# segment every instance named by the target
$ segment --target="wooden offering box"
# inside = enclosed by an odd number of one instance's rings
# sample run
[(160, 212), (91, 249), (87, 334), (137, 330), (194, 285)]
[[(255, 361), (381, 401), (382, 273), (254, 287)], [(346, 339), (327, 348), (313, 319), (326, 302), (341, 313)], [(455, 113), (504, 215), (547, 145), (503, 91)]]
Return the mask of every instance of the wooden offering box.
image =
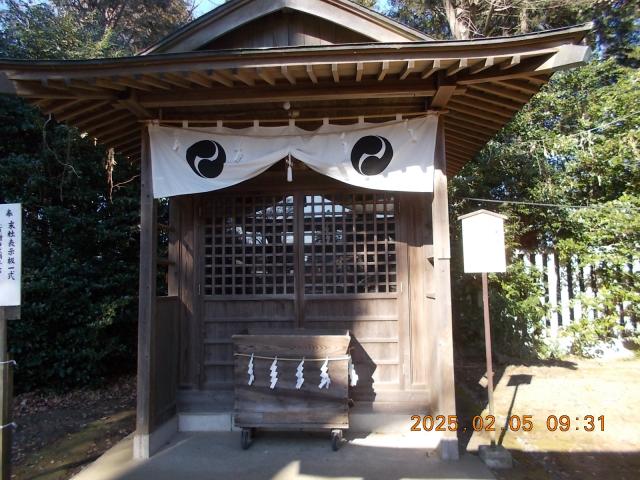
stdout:
[[(341, 430), (349, 427), (348, 410), (348, 371), (349, 365), (348, 350), (351, 336), (346, 332), (338, 335), (321, 335), (300, 333), (282, 334), (236, 335), (232, 336), (234, 348), (234, 377), (235, 391), (234, 424), (243, 429), (242, 443), (245, 449), (250, 445), (252, 429), (263, 428), (278, 430), (315, 430), (332, 429), (332, 444), (335, 450), (341, 438)], [(328, 356), (328, 372), (331, 382), (328, 388), (318, 388), (321, 381), (321, 367)], [(302, 358), (306, 359), (303, 366), (304, 382), (300, 389), (296, 388), (296, 370)], [(274, 388), (270, 389), (271, 377), (271, 366), (276, 355), (278, 357), (277, 368), (277, 382)], [(254, 381), (249, 385), (248, 367), (252, 353)]]

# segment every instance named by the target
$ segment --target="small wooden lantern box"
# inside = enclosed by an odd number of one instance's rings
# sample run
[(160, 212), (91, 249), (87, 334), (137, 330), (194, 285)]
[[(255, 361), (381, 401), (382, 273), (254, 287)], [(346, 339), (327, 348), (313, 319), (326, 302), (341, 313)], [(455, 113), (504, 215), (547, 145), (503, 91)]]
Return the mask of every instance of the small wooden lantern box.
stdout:
[[(242, 447), (248, 449), (254, 429), (261, 428), (280, 430), (331, 430), (332, 446), (336, 451), (342, 438), (342, 429), (349, 428), (348, 407), (348, 375), (349, 363), (348, 350), (351, 336), (347, 333), (338, 335), (284, 334), (236, 335), (232, 336), (234, 348), (234, 379), (235, 391), (234, 424), (242, 429)], [(328, 372), (331, 382), (328, 388), (319, 389), (321, 366), (326, 358), (331, 359), (328, 363)], [(304, 357), (304, 382), (300, 389), (296, 389), (296, 368)], [(271, 389), (270, 366), (277, 355), (277, 384)], [(253, 363), (254, 381), (249, 385), (248, 367), (251, 355), (254, 355)]]

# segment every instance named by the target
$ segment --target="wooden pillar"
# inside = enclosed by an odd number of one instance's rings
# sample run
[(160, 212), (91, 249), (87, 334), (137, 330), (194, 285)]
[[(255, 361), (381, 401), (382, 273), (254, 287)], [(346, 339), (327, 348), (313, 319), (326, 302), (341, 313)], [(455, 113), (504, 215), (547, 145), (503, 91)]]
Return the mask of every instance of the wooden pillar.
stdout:
[(134, 458), (139, 459), (150, 458), (150, 435), (152, 431), (152, 415), (153, 401), (152, 392), (153, 364), (152, 360), (156, 301), (156, 266), (157, 262), (156, 203), (153, 197), (151, 163), (148, 128), (146, 124), (142, 129), (141, 138), (141, 177), (140, 254), (139, 281), (138, 351), (137, 400), (136, 431), (134, 438)]
[[(444, 128), (444, 118), (441, 114), (439, 119), (434, 162), (434, 188), (432, 206), (434, 258), (434, 283), (435, 297), (433, 317), (433, 335), (437, 335), (436, 347), (437, 351), (433, 382), (434, 393), (433, 397), (437, 414), (446, 415), (456, 415), (453, 352), (452, 323), (452, 307), (450, 271), (450, 240), (447, 185), (445, 139)], [(443, 459), (459, 459), (457, 433), (447, 431), (443, 436), (441, 443), (441, 455)]]

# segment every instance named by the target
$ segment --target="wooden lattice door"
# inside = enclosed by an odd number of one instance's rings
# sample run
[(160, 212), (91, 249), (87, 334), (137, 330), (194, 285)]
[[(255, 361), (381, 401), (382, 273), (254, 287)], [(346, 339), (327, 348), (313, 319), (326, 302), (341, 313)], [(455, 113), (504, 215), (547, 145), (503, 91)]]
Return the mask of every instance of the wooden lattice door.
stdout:
[(270, 194), (251, 195), (242, 193), (213, 196), (203, 204), (203, 319), (204, 325), (203, 388), (231, 387), (233, 377), (230, 335), (251, 330), (302, 327), (318, 330), (350, 330), (359, 341), (359, 350), (354, 357), (363, 374), (361, 391), (370, 391), (373, 381), (397, 385), (401, 380), (398, 316), (401, 287), (397, 271), (398, 255), (396, 248), (396, 200), (390, 193), (321, 192), (314, 193)]

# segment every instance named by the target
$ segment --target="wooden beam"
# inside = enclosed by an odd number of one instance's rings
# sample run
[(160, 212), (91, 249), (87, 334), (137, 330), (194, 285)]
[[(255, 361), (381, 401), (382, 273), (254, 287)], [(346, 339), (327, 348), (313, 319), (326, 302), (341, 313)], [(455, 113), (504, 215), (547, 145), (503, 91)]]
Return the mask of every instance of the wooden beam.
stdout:
[(447, 147), (452, 147), (452, 149), (460, 151), (466, 155), (473, 156), (481, 149), (481, 146), (472, 147), (467, 144), (463, 144), (462, 142), (456, 141), (450, 138), (446, 141)]
[(58, 105), (54, 107), (47, 109), (47, 113), (49, 113), (55, 115), (58, 113), (73, 107), (75, 105), (82, 104), (85, 100), (83, 99), (77, 99), (73, 100), (65, 101)]
[(151, 417), (151, 411), (153, 403), (152, 392), (152, 384), (153, 340), (155, 332), (157, 235), (156, 228), (156, 203), (153, 197), (150, 149), (148, 129), (145, 124), (141, 132), (141, 186), (140, 245), (138, 335), (137, 402), (136, 413), (136, 429), (134, 439), (134, 458), (141, 459), (149, 458), (151, 453), (150, 444), (150, 436), (152, 432)]
[(450, 98), (452, 97), (456, 87), (455, 85), (443, 85), (438, 88), (434, 97), (430, 105), (433, 108), (442, 108), (446, 106)]
[(356, 76), (355, 78), (356, 82), (360, 82), (362, 80), (364, 69), (364, 63), (362, 62), (357, 62), (356, 65)]
[(549, 79), (547, 75), (544, 75), (543, 78), (539, 78), (534, 76), (524, 78), (527, 82), (531, 83), (540, 87), (548, 83)]
[(458, 112), (451, 110), (447, 115), (448, 119), (455, 120), (456, 127), (462, 128), (471, 132), (476, 132), (492, 137), (500, 128), (490, 125), (488, 126), (483, 122), (472, 117), (471, 118)]
[(180, 88), (191, 89), (192, 87), (191, 83), (177, 73), (166, 72), (161, 74), (159, 78), (163, 81), (171, 84)]
[(119, 77), (114, 77), (110, 80), (116, 84), (148, 92), (153, 90), (153, 88), (141, 82), (136, 81), (131, 78), (121, 76)]
[(509, 118), (506, 118), (494, 115), (494, 114), (482, 111), (469, 106), (457, 104), (450, 104), (448, 107), (451, 112), (458, 112), (463, 114), (472, 116), (478, 118), (483, 122), (494, 124), (496, 128), (501, 128), (505, 123), (509, 121)]
[(213, 89), (205, 91), (189, 91), (183, 92), (178, 96), (169, 96), (165, 94), (151, 93), (137, 96), (139, 104), (146, 108), (179, 107), (226, 105), (265, 103), (287, 101), (315, 101), (374, 98), (402, 98), (429, 97), (435, 95), (435, 90), (431, 85), (424, 82), (406, 82), (388, 85), (375, 83), (345, 84), (338, 89), (334, 87), (302, 86), (295, 89), (287, 88), (258, 87), (228, 91), (220, 91)]
[(482, 83), (470, 86), (471, 89), (489, 93), (496, 96), (509, 99), (522, 104), (528, 103), (530, 96), (526, 96), (508, 89), (498, 87), (495, 85), (488, 83)]
[(192, 83), (205, 88), (210, 88), (212, 85), (212, 80), (203, 74), (199, 72), (193, 71), (194, 72), (188, 71), (190, 72), (184, 72), (183, 75), (185, 79)]
[(494, 67), (486, 72), (478, 75), (468, 75), (457, 80), (460, 85), (468, 85), (490, 81), (506, 80), (526, 77), (532, 75), (551, 73), (558, 70), (562, 70), (582, 65), (588, 61), (590, 57), (590, 50), (588, 46), (584, 45), (562, 45), (554, 52), (536, 57), (529, 58), (521, 61), (515, 66), (506, 70)]
[[(134, 90), (129, 96), (129, 98), (123, 99), (114, 104), (128, 110), (139, 119), (150, 119), (154, 116), (143, 106), (139, 102), (137, 93)], [(161, 96), (166, 96), (166, 94), (162, 93)]]
[(474, 102), (480, 102), (493, 105), (505, 110), (511, 111), (512, 115), (521, 109), (522, 105), (521, 103), (513, 102), (509, 100), (491, 95), (482, 94), (478, 91), (468, 89), (464, 96), (460, 96), (459, 99), (463, 101), (470, 100)]
[(313, 84), (317, 84), (318, 83), (318, 79), (315, 73), (313, 66), (313, 65), (308, 64), (310, 65), (306, 65), (306, 71), (309, 78), (312, 82)]
[(215, 70), (210, 70), (206, 73), (211, 79), (227, 87), (233, 87), (234, 85), (233, 81), (228, 79)]
[(383, 61), (381, 64), (380, 70), (379, 74), (377, 78), (378, 81), (382, 81), (384, 79), (387, 74), (389, 70), (389, 61)]
[[(469, 156), (449, 150), (447, 152), (447, 159), (452, 159), (457, 165), (462, 166), (470, 161), (471, 159)], [(448, 165), (448, 171), (451, 166), (451, 165)]]
[(111, 103), (108, 101), (102, 101), (100, 102), (91, 102), (91, 104), (83, 108), (72, 111), (73, 112), (63, 113), (57, 116), (58, 121), (68, 121), (78, 117), (86, 113), (103, 107), (107, 107)]
[(447, 138), (452, 135), (456, 137), (460, 137), (472, 142), (477, 142), (486, 143), (489, 137), (488, 135), (483, 135), (473, 131), (469, 131), (468, 129), (460, 128), (458, 125), (454, 126), (450, 123), (447, 123), (446, 128)]
[(514, 67), (520, 64), (521, 60), (521, 55), (517, 54), (519, 55), (514, 55), (510, 57), (507, 61), (503, 62), (499, 65), (500, 70), (506, 70)]
[[(435, 411), (439, 414), (447, 415), (447, 412), (455, 411), (455, 395), (452, 324), (452, 297), (451, 299), (449, 216), (447, 186), (447, 172), (444, 127), (443, 122), (439, 122), (434, 160), (434, 188), (431, 206), (434, 256), (433, 279), (435, 294), (433, 309), (433, 325), (438, 334), (435, 371), (429, 373), (439, 376), (436, 380), (437, 389)], [(440, 452), (443, 459), (459, 459), (457, 432), (444, 432), (440, 445)]]
[(91, 82), (100, 87), (118, 91), (126, 91), (128, 87), (103, 78), (95, 78), (90, 80)]
[(54, 99), (61, 100), (68, 99), (72, 100), (77, 99), (94, 99), (101, 100), (114, 98), (112, 93), (106, 92), (96, 92), (73, 90), (64, 91), (62, 90), (45, 88), (32, 82), (27, 82), (19, 81), (15, 83), (15, 94), (22, 97), (30, 98), (34, 97), (40, 99)]
[(248, 73), (245, 69), (237, 69), (237, 68), (232, 70), (232, 74), (233, 78), (240, 81), (245, 84), (249, 86), (253, 86), (255, 85), (255, 81)]
[(339, 83), (340, 82), (339, 65), (336, 63), (332, 63), (331, 66), (332, 76), (335, 83)]
[[(467, 162), (472, 159), (470, 157), (466, 155), (461, 153), (457, 153), (451, 150), (447, 150), (447, 159), (451, 158), (452, 159), (460, 166), (462, 166), (467, 163)], [(449, 164), (448, 167), (450, 166)]]
[(286, 65), (282, 65), (284, 66), (281, 66), (281, 72), (284, 77), (288, 80), (290, 84), (294, 85), (296, 84), (296, 80), (294, 76), (291, 73)]
[(481, 100), (473, 99), (475, 100), (468, 99), (464, 96), (460, 96), (450, 100), (450, 105), (455, 106), (457, 105), (463, 107), (474, 108), (481, 111), (493, 114), (506, 119), (510, 119), (514, 116), (515, 112), (505, 108), (500, 108)]
[(264, 68), (256, 68), (256, 73), (261, 79), (267, 83), (272, 86), (276, 85), (276, 82), (274, 78), (269, 72), (269, 71)]
[(66, 88), (70, 88), (74, 89), (74, 88), (96, 92), (102, 92), (103, 90), (99, 87), (90, 84), (85, 81), (81, 81), (73, 79), (66, 77), (62, 80)]
[[(105, 109), (105, 111), (100, 114), (96, 114), (89, 119), (85, 119), (80, 122), (75, 122), (74, 125), (81, 130), (98, 131), (102, 128), (112, 124), (135, 118), (126, 110), (119, 110)], [(107, 117), (106, 119), (96, 123), (96, 121), (104, 118)]]
[(436, 72), (442, 69), (440, 59), (435, 59), (424, 69), (421, 75), (421, 77), (423, 80), (428, 78)]
[(148, 85), (152, 87), (159, 88), (165, 90), (172, 90), (172, 87), (161, 81), (155, 77), (148, 75), (140, 75), (135, 77), (136, 81), (142, 84)]
[(489, 56), (491, 57), (487, 57), (484, 61), (481, 61), (471, 66), (468, 70), (470, 74), (475, 74), (479, 73), (484, 70), (490, 68), (494, 65), (495, 59), (493, 56)]
[(436, 92), (430, 104), (430, 108), (444, 108), (453, 95), (456, 89), (456, 84), (449, 79), (445, 79), (445, 74), (442, 72), (438, 72), (436, 80), (436, 84), (437, 88)]
[(526, 81), (518, 80), (507, 80), (495, 82), (498, 86), (502, 85), (506, 87), (520, 92), (530, 96), (534, 95), (540, 90), (540, 86), (531, 84)]
[(464, 69), (468, 67), (468, 59), (466, 58), (462, 58), (458, 60), (454, 63), (454, 64), (447, 68), (446, 73), (447, 76), (450, 76), (454, 75)]
[(404, 70), (400, 77), (400, 80), (404, 80), (412, 73), (416, 70), (415, 60), (408, 60)]
[(452, 144), (464, 146), (462, 147), (475, 151), (484, 146), (486, 142), (477, 140), (470, 140), (460, 136), (453, 135), (449, 135), (450, 131), (447, 129), (446, 130), (447, 135), (446, 138), (447, 146), (451, 142)]

